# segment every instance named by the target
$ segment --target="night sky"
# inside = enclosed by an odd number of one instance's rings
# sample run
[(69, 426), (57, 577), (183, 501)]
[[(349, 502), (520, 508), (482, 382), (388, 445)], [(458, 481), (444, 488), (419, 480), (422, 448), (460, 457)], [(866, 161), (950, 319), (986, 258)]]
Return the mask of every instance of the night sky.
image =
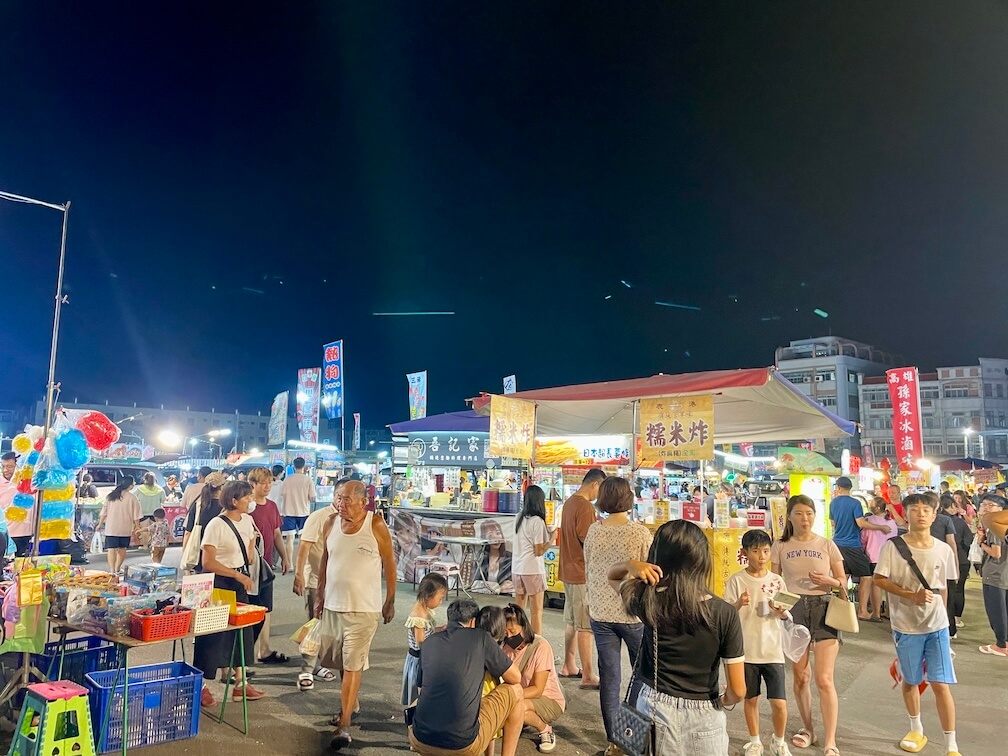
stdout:
[[(64, 314), (57, 374), (67, 399), (265, 412), (275, 392), (295, 386), (296, 369), (320, 364), (322, 343), (344, 338), (348, 407), (370, 428), (407, 418), (406, 371), (429, 369), (430, 414), (463, 408), (463, 398), (500, 389), (502, 376), (517, 372), (519, 389), (646, 375), (772, 364), (775, 346), (826, 332), (866, 341), (925, 368), (1008, 355), (1008, 249), (1008, 8), (1003, 2), (517, 3), (290, 3), (255, 11), (256, 3), (44, 3), (10, 0), (0, 5), (0, 189), (56, 202), (71, 200)], [(29, 403), (44, 392), (61, 217), (56, 211), (0, 202), (1, 407)], [(454, 317), (376, 318), (373, 311), (454, 310)]]

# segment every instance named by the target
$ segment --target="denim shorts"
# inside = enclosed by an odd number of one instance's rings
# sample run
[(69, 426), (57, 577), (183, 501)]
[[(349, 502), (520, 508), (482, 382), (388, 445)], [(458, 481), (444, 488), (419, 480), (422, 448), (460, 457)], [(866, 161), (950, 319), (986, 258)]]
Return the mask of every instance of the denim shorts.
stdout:
[(892, 631), (904, 683), (911, 685), (918, 685), (926, 679), (932, 683), (956, 684), (956, 680), (950, 646), (950, 637), (948, 627), (940, 630), (924, 634), (906, 634)]
[(636, 704), (637, 711), (654, 717), (656, 730), (656, 756), (725, 756), (728, 752), (729, 740), (726, 728), (726, 714), (717, 700), (697, 700), (677, 698), (654, 690), (646, 684), (641, 684)]

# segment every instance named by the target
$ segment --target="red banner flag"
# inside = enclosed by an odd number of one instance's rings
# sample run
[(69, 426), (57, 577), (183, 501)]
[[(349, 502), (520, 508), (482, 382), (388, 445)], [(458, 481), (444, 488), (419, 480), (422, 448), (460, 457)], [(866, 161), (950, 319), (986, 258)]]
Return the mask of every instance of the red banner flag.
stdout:
[(918, 371), (915, 367), (888, 370), (886, 374), (890, 397), (894, 412), (893, 427), (895, 446), (895, 455), (901, 470), (907, 471), (913, 469), (918, 461), (923, 457), (923, 443), (921, 421), (921, 412)]

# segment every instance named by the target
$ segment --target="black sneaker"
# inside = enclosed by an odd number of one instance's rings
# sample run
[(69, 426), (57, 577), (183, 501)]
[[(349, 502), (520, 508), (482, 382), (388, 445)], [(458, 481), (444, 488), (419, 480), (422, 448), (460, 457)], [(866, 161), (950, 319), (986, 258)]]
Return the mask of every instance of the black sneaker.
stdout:
[(348, 731), (343, 730), (336, 733), (333, 737), (330, 743), (330, 748), (337, 751), (351, 744), (352, 743), (352, 739)]

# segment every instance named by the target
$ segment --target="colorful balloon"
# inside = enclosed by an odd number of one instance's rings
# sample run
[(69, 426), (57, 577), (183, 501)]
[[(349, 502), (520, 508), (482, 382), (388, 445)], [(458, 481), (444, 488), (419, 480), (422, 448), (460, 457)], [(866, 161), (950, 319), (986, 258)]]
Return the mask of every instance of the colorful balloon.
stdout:
[(45, 469), (41, 470), (37, 470), (33, 476), (31, 482), (37, 490), (50, 490), (63, 489), (70, 483), (71, 477), (71, 473), (65, 470), (59, 469)]
[(90, 448), (100, 452), (109, 448), (120, 437), (120, 428), (116, 425), (106, 416), (100, 412), (92, 411), (84, 414), (78, 421), (76, 426), (84, 435)]
[(49, 490), (43, 491), (43, 502), (58, 501), (68, 501), (74, 498), (75, 486), (71, 483), (62, 489)]
[(75, 428), (69, 428), (57, 434), (54, 441), (54, 446), (60, 465), (67, 470), (75, 470), (84, 466), (88, 461), (90, 457), (88, 442), (83, 432)]
[(12, 506), (21, 509), (28, 510), (35, 505), (35, 497), (29, 494), (23, 493), (17, 493), (12, 500)]
[(6, 517), (9, 522), (23, 522), (27, 520), (29, 510), (11, 505), (6, 511)]
[(32, 447), (32, 442), (25, 434), (18, 434), (12, 441), (12, 450), (18, 454), (24, 454), (30, 451)]

